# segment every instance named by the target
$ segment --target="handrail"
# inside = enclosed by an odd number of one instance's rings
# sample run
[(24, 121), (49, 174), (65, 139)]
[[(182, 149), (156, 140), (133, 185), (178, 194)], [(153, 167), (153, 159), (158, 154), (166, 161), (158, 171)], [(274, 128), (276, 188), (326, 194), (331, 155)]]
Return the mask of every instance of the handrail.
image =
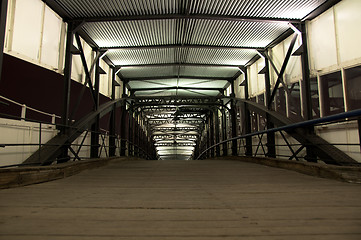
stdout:
[(199, 155), (196, 160), (197, 160), (201, 157), (207, 152), (213, 148), (222, 144), (232, 141), (253, 136), (258, 135), (277, 132), (280, 131), (284, 131), (299, 128), (311, 126), (322, 123), (326, 123), (335, 121), (348, 118), (360, 117), (361, 115), (361, 109), (356, 109), (358, 110), (355, 110), (343, 113), (336, 114), (334, 115), (321, 118), (309, 120), (292, 124), (275, 128), (273, 128), (261, 131), (250, 133), (225, 140), (211, 146), (199, 154)]
[(21, 107), (27, 107), (25, 108), (39, 113), (47, 116), (58, 118), (60, 119), (62, 117), (54, 114), (52, 114), (45, 112), (42, 111), (25, 105), (26, 104), (22, 104), (10, 99), (0, 95), (0, 98), (17, 105)]

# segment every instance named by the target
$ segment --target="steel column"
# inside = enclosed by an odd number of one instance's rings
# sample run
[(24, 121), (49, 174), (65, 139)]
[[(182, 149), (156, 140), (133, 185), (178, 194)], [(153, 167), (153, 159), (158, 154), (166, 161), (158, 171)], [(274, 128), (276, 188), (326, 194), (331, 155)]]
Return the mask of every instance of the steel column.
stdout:
[(126, 137), (127, 139), (126, 133), (127, 125), (129, 126), (129, 120), (127, 124), (126, 120), (127, 113), (126, 108), (126, 104), (124, 100), (121, 107), (121, 119), (120, 123), (121, 133), (121, 139), (120, 152), (120, 156), (125, 156), (126, 154)]
[[(212, 147), (215, 144), (214, 139), (214, 115), (212, 111), (210, 113), (209, 119), (210, 125), (209, 123), (210, 127), (210, 143)], [(215, 156), (215, 150), (216, 149), (212, 148), (210, 154), (212, 158)]]
[[(62, 127), (60, 128), (62, 134), (66, 134), (69, 124), (69, 115), (71, 87), (71, 83), (72, 61), (72, 54), (71, 50), (73, 46), (73, 38), (74, 24), (72, 23), (68, 23), (68, 27), (67, 31), (65, 57), (64, 76), (63, 99)], [(59, 157), (58, 163), (61, 163), (66, 162), (70, 160), (70, 158), (68, 154), (68, 146), (64, 145), (62, 148), (61, 153)]]
[[(63, 94), (64, 92), (63, 106), (62, 123), (64, 126), (68, 126), (69, 120), (69, 113), (71, 82), (72, 60), (72, 54), (71, 50), (73, 46), (73, 27), (74, 29), (73, 23), (69, 23), (68, 26), (67, 34), (66, 47), (65, 59), (64, 76), (64, 87)], [(66, 128), (63, 128), (63, 133), (65, 133)]]
[[(219, 143), (220, 141), (220, 133), (219, 124), (220, 126), (219, 119), (219, 111), (216, 107), (214, 116), (215, 118), (215, 139), (216, 143)], [(220, 157), (220, 147), (218, 144), (216, 147), (216, 156), (219, 157)]]
[[(265, 77), (265, 86), (266, 94), (265, 101), (266, 107), (267, 105), (270, 110), (270, 104), (268, 104), (269, 99), (270, 101), (271, 90), (269, 62), (268, 58), (265, 58), (265, 70), (266, 68)], [(267, 133), (267, 142), (266, 147), (267, 145), (267, 152), (266, 156), (269, 157), (275, 158), (276, 157), (275, 138), (275, 134), (276, 133), (272, 132), (271, 133)], [(268, 114), (266, 115), (267, 129), (271, 129), (274, 128), (274, 124), (271, 122), (271, 118)]]
[[(208, 123), (206, 125), (206, 149), (207, 149), (211, 146), (210, 137), (210, 121), (208, 118)], [(206, 156), (208, 158), (210, 158), (210, 153), (211, 152), (207, 151)]]
[[(312, 114), (312, 100), (311, 91), (310, 76), (309, 63), (308, 54), (307, 35), (305, 22), (301, 24), (302, 42), (302, 47), (303, 47), (301, 56), (302, 66), (302, 73), (303, 81), (301, 81), (302, 92), (303, 102), (302, 100), (303, 108), (304, 119), (309, 120), (313, 119)], [(309, 145), (310, 146), (306, 146), (306, 154), (305, 159), (308, 161), (313, 162), (317, 162), (317, 154), (316, 156), (314, 149), (313, 151), (313, 146)], [(307, 127), (306, 130), (308, 134), (314, 134), (314, 127)]]
[(7, 12), (8, 0), (1, 0), (0, 11), (0, 82), (1, 84), (2, 73), (3, 57), (3, 53), (5, 41), (6, 24)]
[[(245, 133), (247, 134), (251, 133), (251, 114), (249, 110), (248, 106), (245, 102), (244, 105), (244, 117)], [(244, 87), (244, 91), (245, 99), (248, 100), (249, 98), (249, 92), (248, 79), (248, 75), (247, 68), (243, 68), (242, 70), (245, 76), (243, 77), (245, 78), (244, 81), (245, 82)], [(252, 137), (246, 137), (245, 155), (247, 156), (251, 156), (253, 155), (252, 144)]]
[[(109, 156), (111, 157), (116, 155), (116, 112), (116, 105), (114, 105), (112, 111), (111, 111), (109, 127)], [(111, 83), (112, 85), (111, 96), (112, 100), (115, 100), (115, 74), (116, 70), (113, 66), (111, 69), (112, 73)]]
[[(98, 115), (95, 122), (91, 127), (91, 150), (90, 157), (93, 158), (98, 158), (99, 156), (99, 133), (100, 129), (99, 122), (100, 120)], [(97, 111), (99, 107), (99, 90), (100, 82), (99, 84), (100, 78), (100, 61), (98, 58), (96, 61), (95, 78), (94, 87), (95, 99), (95, 103), (94, 110)]]
[[(222, 113), (222, 141), (228, 140), (227, 139), (227, 119), (225, 110), (223, 108)], [(222, 147), (223, 151), (223, 156), (227, 156), (228, 154), (228, 146), (226, 142), (224, 142)]]
[(133, 156), (133, 113), (131, 109), (129, 109), (128, 127), (128, 156)]

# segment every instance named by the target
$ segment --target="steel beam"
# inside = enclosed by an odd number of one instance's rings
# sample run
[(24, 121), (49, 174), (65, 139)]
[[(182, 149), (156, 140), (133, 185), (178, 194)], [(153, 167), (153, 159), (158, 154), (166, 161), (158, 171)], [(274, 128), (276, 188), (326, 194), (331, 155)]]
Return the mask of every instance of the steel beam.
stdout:
[(147, 64), (143, 64), (125, 65), (117, 65), (117, 67), (126, 68), (132, 67), (134, 68), (139, 67), (137, 68), (150, 67), (180, 67), (184, 66), (193, 67), (222, 67), (235, 68), (242, 67), (242, 65), (236, 65), (218, 64), (210, 64), (192, 63), (184, 63), (178, 62), (176, 63), (165, 63)]
[[(309, 120), (313, 119), (312, 110), (312, 98), (311, 91), (310, 74), (309, 65), (308, 50), (306, 26), (304, 22), (300, 25), (300, 29), (302, 36), (302, 52), (301, 56), (302, 66), (302, 75), (303, 81), (301, 81), (302, 95), (302, 102), (304, 119)], [(313, 162), (317, 162), (317, 156), (314, 149), (313, 145), (306, 145), (306, 155), (305, 160)], [(306, 130), (308, 134), (314, 134), (314, 127), (308, 127)]]
[(301, 20), (304, 22), (308, 20), (311, 20), (315, 18), (321, 14), (326, 11), (333, 6), (340, 2), (342, 0), (330, 0), (326, 1), (320, 6), (313, 11)]
[(229, 81), (233, 79), (233, 78), (215, 77), (209, 77), (201, 76), (197, 77), (197, 76), (175, 75), (171, 75), (169, 76), (149, 77), (131, 78), (124, 78), (122, 79), (128, 82), (135, 81), (143, 81), (158, 80), (177, 79), (186, 79), (203, 80), (218, 80)]
[[(225, 110), (223, 110), (222, 113), (222, 141), (228, 140), (227, 139), (227, 127), (228, 127), (226, 115)], [(223, 152), (223, 156), (227, 156), (228, 154), (228, 146), (226, 142), (224, 142), (222, 148)]]
[(167, 45), (157, 45), (137, 46), (119, 46), (103, 47), (99, 49), (106, 50), (143, 50), (164, 49), (170, 49), (183, 48), (204, 49), (228, 50), (264, 50), (264, 48), (257, 47), (243, 46), (231, 46), (211, 45), (204, 45), (176, 44), (171, 44)]
[(278, 77), (272, 93), (268, 102), (268, 108), (269, 108), (274, 99), (275, 95), (280, 83), (281, 83), (283, 76), (283, 75), (285, 71), (292, 53), (292, 51), (294, 47), (296, 40), (298, 36), (299, 35), (295, 34), (291, 42), (285, 58), (280, 71), (278, 75)]
[(1, 85), (2, 74), (3, 58), (3, 54), (5, 42), (6, 23), (7, 14), (8, 0), (1, 0), (0, 9), (0, 83)]
[[(99, 134), (100, 128), (99, 124), (100, 118), (98, 115), (94, 123), (91, 127), (91, 146), (90, 157), (93, 158), (99, 158)], [(99, 106), (99, 102), (100, 72), (100, 60), (98, 59), (96, 60), (95, 75), (94, 89), (95, 93), (95, 102), (94, 111), (98, 111)]]
[(77, 21), (82, 21), (90, 23), (91, 22), (105, 22), (136, 21), (158, 20), (177, 19), (197, 19), (207, 20), (230, 21), (240, 21), (255, 22), (278, 23), (290, 22), (293, 23), (299, 23), (300, 20), (284, 18), (273, 18), (261, 17), (239, 16), (233, 16), (202, 14), (160, 14), (158, 15), (146, 15), (124, 16), (98, 17), (94, 17), (76, 18), (72, 20)]
[[(265, 88), (266, 92), (265, 103), (267, 107), (268, 105), (268, 101), (270, 100), (271, 90), (269, 62), (268, 58), (263, 59), (265, 60)], [(275, 137), (275, 133), (273, 132), (269, 133), (267, 133), (267, 142), (266, 146), (267, 148), (267, 152), (266, 156), (269, 157), (275, 158), (276, 156)], [(274, 128), (274, 124), (271, 121), (270, 115), (266, 114), (267, 129), (271, 129)]]
[[(111, 157), (116, 155), (116, 130), (116, 106), (114, 103), (111, 113), (109, 125), (109, 156)], [(112, 84), (111, 95), (111, 99), (114, 100), (115, 100), (115, 75), (116, 69), (112, 67), (111, 69), (112, 73), (112, 76), (111, 80)]]
[[(75, 33), (75, 37), (79, 50), (82, 63), (84, 71), (86, 75), (85, 81), (83, 85), (82, 89), (79, 95), (71, 116), (71, 118), (74, 117), (75, 113), (77, 112), (84, 94), (86, 87), (87, 84), (88, 86), (90, 91), (94, 106), (96, 105), (96, 94), (92, 84), (90, 72), (89, 73), (88, 67), (83, 49), (79, 35), (80, 34)], [(94, 67), (97, 62), (98, 58), (99, 60), (99, 55), (97, 51), (97, 56), (92, 65), (92, 69)]]
[[(247, 134), (251, 133), (251, 114), (250, 112), (247, 104), (244, 104), (243, 109), (244, 109), (243, 113), (244, 117), (245, 133)], [(248, 100), (249, 98), (249, 92), (248, 77), (248, 73), (247, 68), (242, 69), (242, 70), (244, 73), (244, 83), (245, 81), (244, 87), (244, 91), (245, 99)], [(252, 138), (253, 137), (246, 137), (245, 155), (247, 156), (251, 156), (253, 155)]]
[(176, 87), (167, 87), (149, 88), (131, 88), (131, 92), (147, 91), (151, 91), (168, 90), (177, 90), (175, 89), (182, 90), (201, 90), (208, 91), (206, 90), (215, 91), (223, 92), (224, 89), (222, 88), (210, 88), (192, 87), (178, 87), (174, 86)]

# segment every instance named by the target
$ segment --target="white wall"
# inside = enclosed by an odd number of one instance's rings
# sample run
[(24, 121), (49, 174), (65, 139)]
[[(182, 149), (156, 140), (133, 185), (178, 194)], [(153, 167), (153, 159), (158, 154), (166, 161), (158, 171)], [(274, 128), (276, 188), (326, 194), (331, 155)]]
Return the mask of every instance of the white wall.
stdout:
[[(9, 0), (4, 52), (10, 55), (14, 56), (57, 72), (63, 75), (64, 67), (65, 48), (66, 40), (67, 24), (41, 0)], [(107, 75), (102, 75), (100, 83), (100, 93), (109, 97), (111, 96), (111, 72), (109, 67), (102, 59), (100, 65), (107, 73)], [(79, 55), (73, 55), (72, 72), (72, 79), (80, 83), (84, 83), (86, 77), (82, 62)], [(81, 38), (81, 41), (89, 71), (94, 60), (95, 54), (91, 47)], [(73, 46), (78, 47), (74, 37)], [(93, 80), (94, 74), (94, 70), (91, 74)]]
[(307, 25), (309, 37), (308, 39), (309, 43), (310, 69), (314, 75), (321, 74), (341, 69), (347, 67), (359, 64), (361, 63), (361, 49), (359, 46), (358, 48), (361, 36), (361, 32), (359, 31), (361, 22), (361, 1), (357, 0), (343, 0), (323, 14), (311, 21)]
[[(39, 130), (40, 125), (36, 123), (14, 120), (0, 118), (0, 144), (39, 144)], [(30, 156), (34, 152), (38, 149), (38, 146), (8, 146), (4, 148), (0, 148), (0, 166), (20, 164)], [(57, 131), (54, 125), (42, 124), (42, 130), (41, 143), (45, 143), (57, 134), (58, 130)]]

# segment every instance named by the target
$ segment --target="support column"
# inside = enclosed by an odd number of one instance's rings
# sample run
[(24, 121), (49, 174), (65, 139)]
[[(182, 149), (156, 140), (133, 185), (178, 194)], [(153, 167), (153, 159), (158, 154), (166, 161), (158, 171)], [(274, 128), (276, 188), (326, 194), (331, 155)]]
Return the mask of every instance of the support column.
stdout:
[[(234, 99), (232, 99), (231, 102), (231, 116), (232, 132), (232, 138), (238, 137), (237, 136), (237, 117), (236, 104)], [(232, 154), (233, 156), (237, 156), (238, 155), (237, 150), (237, 140), (232, 140)], [(231, 85), (231, 98), (235, 98), (235, 91), (234, 80), (232, 80)]]
[[(225, 141), (227, 138), (227, 119), (226, 114), (224, 109), (223, 108), (222, 115), (222, 141)], [(227, 156), (228, 154), (228, 147), (227, 143), (223, 143), (222, 150), (223, 148), (223, 156)]]
[[(109, 156), (112, 157), (116, 155), (116, 106), (114, 103), (113, 108), (110, 114), (109, 133)], [(111, 68), (112, 72), (112, 76), (111, 80), (112, 82), (112, 86), (111, 99), (114, 100), (115, 100), (115, 75), (116, 69), (113, 67)]]
[[(268, 106), (268, 109), (271, 109), (271, 106), (268, 101), (270, 100), (271, 92), (270, 75), (269, 62), (268, 58), (265, 58), (265, 71), (266, 69), (265, 76), (265, 88), (266, 92), (265, 101), (266, 106)], [(275, 133), (273, 132), (271, 133), (267, 133), (267, 142), (266, 147), (267, 145), (267, 151), (266, 156), (269, 157), (275, 158), (276, 156), (275, 137)], [(274, 128), (274, 125), (271, 121), (269, 114), (266, 114), (266, 117), (267, 129), (271, 129)]]
[[(302, 42), (302, 47), (303, 47), (301, 56), (302, 66), (302, 75), (303, 79), (301, 83), (302, 90), (303, 96), (303, 112), (305, 120), (311, 120), (312, 118), (312, 102), (311, 91), (310, 76), (309, 63), (308, 54), (307, 35), (305, 22), (301, 24)], [(317, 156), (313, 150), (313, 146), (309, 145), (310, 146), (306, 146), (306, 154), (305, 159), (308, 161), (313, 162), (317, 162)], [(305, 131), (309, 134), (314, 134), (314, 127), (310, 127)]]
[[(211, 146), (210, 141), (210, 121), (208, 118), (208, 121), (206, 125), (206, 149), (207, 149)], [(210, 151), (207, 151), (206, 154), (206, 158), (210, 158)]]
[[(126, 121), (127, 113), (126, 106), (126, 102), (127, 101), (123, 100), (121, 106), (121, 120), (120, 124), (121, 132), (121, 143), (120, 156), (125, 156), (126, 154), (126, 149), (127, 143), (126, 138), (127, 140), (126, 129), (130, 129), (126, 127), (128, 126), (129, 128), (129, 121)], [(122, 97), (123, 99), (127, 97), (126, 92), (126, 83), (123, 79), (122, 82)]]
[(6, 23), (7, 14), (8, 0), (1, 0), (0, 11), (0, 84), (1, 84), (3, 60), (3, 54), (5, 41)]
[[(220, 141), (220, 137), (219, 124), (220, 126), (219, 119), (219, 111), (216, 107), (214, 116), (215, 118), (215, 138), (217, 145)], [(220, 147), (218, 144), (216, 147), (216, 156), (219, 157), (220, 157)]]
[[(100, 129), (99, 122), (100, 121), (99, 116), (99, 114), (96, 118), (95, 122), (91, 127), (91, 132), (92, 130), (91, 137), (91, 150), (90, 157), (93, 158), (99, 158), (99, 133)], [(95, 79), (94, 86), (95, 98), (95, 102), (94, 111), (98, 110), (99, 106), (99, 91), (100, 71), (100, 62), (99, 57), (96, 61)]]
[(131, 109), (129, 109), (129, 117), (128, 121), (129, 119), (128, 128), (128, 142), (129, 140), (128, 147), (128, 156), (133, 156), (133, 140), (134, 142), (133, 135), (133, 113)]
[[(246, 134), (251, 133), (251, 115), (247, 105), (245, 102), (244, 107), (244, 116), (245, 132)], [(245, 99), (248, 100), (249, 100), (249, 96), (248, 79), (248, 74), (247, 69), (245, 66), (242, 70), (245, 76), (244, 83), (245, 81), (244, 87), (244, 91)], [(246, 144), (245, 155), (247, 156), (251, 156), (253, 155), (252, 144), (252, 137), (246, 137)]]
[[(72, 22), (69, 22), (68, 25), (66, 41), (65, 59), (64, 74), (63, 100), (62, 126), (60, 130), (62, 134), (66, 134), (69, 124), (70, 101), (71, 83), (72, 61), (72, 54), (71, 50), (73, 45), (74, 33), (73, 35), (74, 26)], [(58, 163), (62, 163), (66, 162), (70, 160), (70, 158), (68, 154), (68, 146), (63, 146), (60, 154), (59, 157)]]
[[(210, 145), (213, 146), (215, 144), (214, 139), (214, 118), (213, 120), (214, 116), (213, 111), (211, 111), (209, 120), (210, 134)], [(215, 150), (213, 147), (210, 152), (210, 155), (213, 159), (215, 155)]]

